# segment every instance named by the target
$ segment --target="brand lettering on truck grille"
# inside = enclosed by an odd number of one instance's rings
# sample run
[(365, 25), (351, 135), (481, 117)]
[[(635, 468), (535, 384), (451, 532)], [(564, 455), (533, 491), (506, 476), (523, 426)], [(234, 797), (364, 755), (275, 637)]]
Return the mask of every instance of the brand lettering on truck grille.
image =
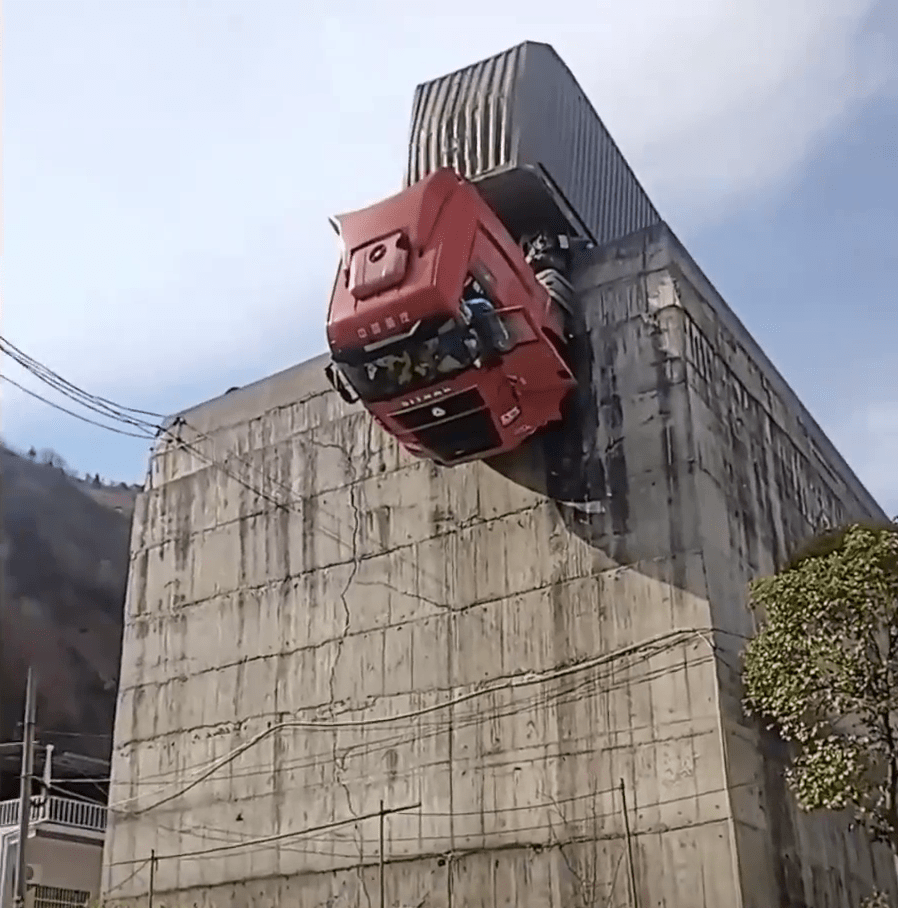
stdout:
[(407, 408), (425, 403), (436, 398), (441, 397), (451, 392), (451, 387), (445, 387), (441, 389), (436, 389), (421, 395), (403, 400), (400, 404), (401, 408)]

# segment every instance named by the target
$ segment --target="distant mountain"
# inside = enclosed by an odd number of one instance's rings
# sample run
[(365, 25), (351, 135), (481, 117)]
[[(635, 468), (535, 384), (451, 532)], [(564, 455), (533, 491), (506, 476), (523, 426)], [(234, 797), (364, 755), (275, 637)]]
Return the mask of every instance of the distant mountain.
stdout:
[[(103, 759), (109, 756), (120, 660), (123, 613), (131, 521), (137, 489), (76, 479), (56, 466), (18, 455), (0, 446), (0, 505), (7, 550), (4, 596), (0, 613), (0, 742), (19, 739), (27, 665), (35, 666), (39, 685), (38, 714), (39, 740), (60, 750)], [(0, 768), (8, 789), (11, 768), (8, 756)]]

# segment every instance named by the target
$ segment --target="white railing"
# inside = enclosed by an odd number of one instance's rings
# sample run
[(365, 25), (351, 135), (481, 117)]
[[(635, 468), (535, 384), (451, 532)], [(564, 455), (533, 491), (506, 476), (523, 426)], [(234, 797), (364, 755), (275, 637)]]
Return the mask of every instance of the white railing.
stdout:
[(19, 804), (18, 800), (9, 800), (0, 802), (0, 828), (10, 826), (14, 826), (18, 824), (19, 810)]
[[(43, 822), (98, 832), (106, 832), (107, 808), (102, 805), (66, 798), (52, 796), (48, 798), (32, 797), (31, 802), (30, 824)], [(19, 822), (19, 800), (0, 801), (0, 828), (17, 826)]]

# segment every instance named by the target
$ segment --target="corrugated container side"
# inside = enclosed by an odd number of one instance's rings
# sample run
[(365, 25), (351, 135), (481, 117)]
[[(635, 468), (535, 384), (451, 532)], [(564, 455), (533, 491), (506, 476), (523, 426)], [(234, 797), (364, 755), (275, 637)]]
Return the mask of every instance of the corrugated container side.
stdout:
[(508, 182), (497, 190), (508, 195), (528, 186), (520, 171), (527, 171), (532, 183), (534, 173), (560, 199), (559, 208), (597, 243), (608, 242), (661, 221), (657, 211), (569, 69), (550, 45), (526, 42), (500, 54), (418, 86), (414, 97), (406, 177), (406, 186), (441, 167), (450, 166), (473, 181), (495, 181), (504, 176)]

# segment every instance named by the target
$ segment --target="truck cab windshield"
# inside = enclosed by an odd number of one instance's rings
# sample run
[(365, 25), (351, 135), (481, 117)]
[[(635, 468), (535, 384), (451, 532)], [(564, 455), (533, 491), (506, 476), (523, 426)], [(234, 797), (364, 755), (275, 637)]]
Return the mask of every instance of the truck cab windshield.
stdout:
[(468, 328), (450, 318), (420, 323), (414, 332), (392, 344), (369, 350), (346, 351), (335, 359), (341, 370), (363, 400), (371, 402), (389, 399), (415, 391), (462, 372), (470, 367), (478, 355), (478, 342)]

